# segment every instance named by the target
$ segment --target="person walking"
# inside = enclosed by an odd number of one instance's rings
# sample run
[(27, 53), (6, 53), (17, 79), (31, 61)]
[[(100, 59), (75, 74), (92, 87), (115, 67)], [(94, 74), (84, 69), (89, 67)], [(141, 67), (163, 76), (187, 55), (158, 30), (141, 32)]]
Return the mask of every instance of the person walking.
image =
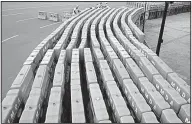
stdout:
[(79, 13), (80, 12), (78, 4), (73, 10), (73, 15), (75, 15)]

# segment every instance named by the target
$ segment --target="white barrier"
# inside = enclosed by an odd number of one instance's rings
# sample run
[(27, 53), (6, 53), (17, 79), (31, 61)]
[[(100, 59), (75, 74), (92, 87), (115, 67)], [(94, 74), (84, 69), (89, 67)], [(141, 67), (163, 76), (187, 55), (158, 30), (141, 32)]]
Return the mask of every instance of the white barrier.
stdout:
[(56, 22), (60, 21), (59, 20), (59, 15), (60, 14), (56, 13), (49, 12), (49, 20)]
[(38, 19), (41, 19), (46, 20), (47, 18), (47, 12), (41, 11), (39, 11), (38, 14)]
[(63, 22), (68, 19), (72, 17), (72, 12), (64, 11), (62, 17), (62, 22)]

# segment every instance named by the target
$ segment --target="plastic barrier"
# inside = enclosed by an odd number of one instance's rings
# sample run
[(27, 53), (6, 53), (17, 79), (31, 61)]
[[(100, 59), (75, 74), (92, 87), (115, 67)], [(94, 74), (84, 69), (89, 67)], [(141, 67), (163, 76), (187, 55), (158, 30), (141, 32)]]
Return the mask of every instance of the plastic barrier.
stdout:
[(41, 11), (39, 11), (38, 14), (38, 19), (41, 19), (46, 20), (47, 18), (47, 12)]
[(62, 17), (62, 22), (63, 22), (72, 17), (72, 10), (71, 12), (67, 11), (64, 11)]
[(58, 22), (59, 20), (59, 15), (60, 14), (56, 13), (49, 12), (49, 20), (51, 21)]

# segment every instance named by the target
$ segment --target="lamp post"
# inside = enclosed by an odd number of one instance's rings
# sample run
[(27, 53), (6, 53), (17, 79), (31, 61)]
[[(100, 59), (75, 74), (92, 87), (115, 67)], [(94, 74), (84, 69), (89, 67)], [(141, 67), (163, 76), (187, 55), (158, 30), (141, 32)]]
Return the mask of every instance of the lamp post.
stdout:
[(143, 23), (143, 27), (142, 32), (144, 33), (145, 21), (146, 8), (146, 1), (145, 3), (144, 12)]
[(167, 12), (167, 11), (169, 4), (170, 3), (172, 4), (174, 2), (169, 2), (165, 2), (165, 7), (163, 15), (161, 27), (159, 36), (158, 41), (157, 47), (156, 50), (156, 54), (159, 56), (160, 49), (161, 45), (162, 42), (163, 44), (163, 39), (162, 38), (164, 29), (165, 23)]

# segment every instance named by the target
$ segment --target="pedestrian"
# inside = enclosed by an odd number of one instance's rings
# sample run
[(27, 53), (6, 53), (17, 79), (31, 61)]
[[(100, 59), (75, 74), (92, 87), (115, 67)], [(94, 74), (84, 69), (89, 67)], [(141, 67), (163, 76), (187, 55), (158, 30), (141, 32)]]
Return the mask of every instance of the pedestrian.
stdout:
[(100, 2), (99, 7), (99, 8), (103, 8), (102, 2)]
[(75, 15), (79, 13), (80, 12), (78, 4), (73, 10), (73, 15)]
[(109, 7), (107, 2), (105, 2), (105, 7), (109, 8), (107, 7)]

